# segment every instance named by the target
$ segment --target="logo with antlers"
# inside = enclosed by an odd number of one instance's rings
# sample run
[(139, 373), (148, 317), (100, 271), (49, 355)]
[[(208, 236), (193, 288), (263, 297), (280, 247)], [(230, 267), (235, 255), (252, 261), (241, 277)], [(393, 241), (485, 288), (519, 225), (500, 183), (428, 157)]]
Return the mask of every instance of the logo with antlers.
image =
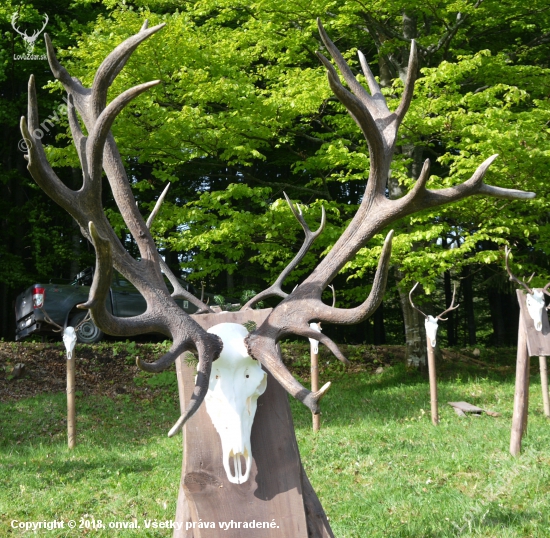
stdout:
[(29, 36), (26, 31), (22, 32), (16, 25), (19, 15), (18, 13), (14, 13), (12, 17), (11, 23), (13, 28), (18, 34), (22, 36), (25, 42), (26, 49), (27, 55), (32, 55), (34, 51), (35, 42), (44, 30), (49, 20), (49, 18), (47, 14), (44, 15), (44, 24), (40, 30), (36, 30)]

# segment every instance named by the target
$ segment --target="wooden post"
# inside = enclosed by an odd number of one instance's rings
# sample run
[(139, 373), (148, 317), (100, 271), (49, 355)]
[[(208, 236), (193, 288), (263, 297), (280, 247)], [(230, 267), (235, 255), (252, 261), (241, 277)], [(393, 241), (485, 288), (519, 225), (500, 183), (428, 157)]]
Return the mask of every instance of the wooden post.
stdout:
[[(319, 389), (319, 354), (314, 352), (313, 346), (311, 346), (311, 391), (316, 393)], [(312, 412), (313, 431), (319, 431), (320, 427), (320, 414), (313, 414)]]
[(539, 356), (539, 360), (541, 383), (542, 393), (544, 412), (545, 416), (550, 418), (550, 404), (548, 383), (547, 362), (546, 356)]
[(435, 353), (435, 348), (431, 344), (430, 336), (427, 336), (427, 345), (428, 365), (429, 377), (430, 393), (431, 413), (431, 417), (433, 425), (436, 426), (439, 424), (438, 407), (437, 384)]
[(527, 434), (528, 420), (529, 399), (530, 377), (530, 356), (528, 352), (526, 361), (524, 381), (524, 392), (525, 404), (523, 407), (522, 432), (522, 437)]
[(527, 398), (529, 383), (529, 356), (527, 344), (527, 337), (522, 318), (520, 316), (520, 321), (518, 335), (516, 377), (512, 426), (510, 445), (510, 453), (514, 456), (520, 455), (522, 438), (526, 425), (526, 421), (528, 402)]
[(73, 449), (76, 444), (76, 428), (75, 405), (75, 361), (76, 359), (73, 352), (73, 356), (71, 359), (67, 359), (67, 420), (68, 444), (68, 449)]

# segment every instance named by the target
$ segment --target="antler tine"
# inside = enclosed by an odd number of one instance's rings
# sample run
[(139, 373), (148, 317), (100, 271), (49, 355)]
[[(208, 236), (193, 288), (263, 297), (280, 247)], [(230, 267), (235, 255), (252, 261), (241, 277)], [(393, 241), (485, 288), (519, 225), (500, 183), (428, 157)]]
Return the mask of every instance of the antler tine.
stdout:
[[(366, 91), (363, 87), (357, 80), (346, 61), (338, 49), (329, 37), (322, 24), (320, 18), (317, 18), (317, 22), (318, 28), (321, 38), (327, 49), (337, 65), (345, 80), (353, 92), (363, 103), (366, 106), (372, 103), (373, 99)], [(374, 94), (379, 93), (379, 86), (371, 75), (372, 80), (376, 85), (373, 92), (373, 87), (371, 87), (369, 77), (365, 74), (369, 83), (369, 87), (374, 97)]]
[(168, 183), (157, 200), (152, 212), (151, 213), (146, 222), (146, 226), (150, 229), (152, 224), (158, 213), (168, 191), (171, 185), (172, 184)]
[(535, 275), (535, 273), (534, 271), (526, 282), (528, 284), (530, 283)]
[(550, 282), (547, 284), (546, 284), (542, 290), (543, 293), (547, 295), (550, 295), (550, 292), (548, 290), (550, 287)]
[(90, 175), (94, 181), (100, 176), (102, 167), (102, 155), (105, 142), (114, 121), (117, 116), (129, 102), (145, 91), (154, 86), (159, 84), (161, 80), (155, 80), (130, 88), (115, 98), (100, 114), (87, 141), (87, 147), (88, 167), (90, 171)]
[(83, 168), (83, 174), (85, 178), (90, 174), (86, 163), (86, 146), (87, 138), (84, 134), (77, 116), (73, 96), (69, 93), (68, 98), (67, 113), (72, 137), (77, 151), (78, 156)]
[(361, 51), (358, 51), (358, 55), (359, 59), (362, 69), (364, 75), (367, 81), (372, 98), (375, 101), (381, 98), (383, 98), (380, 87), (373, 74), (364, 55)]
[[(133, 336), (154, 330), (152, 323), (147, 311), (140, 315), (127, 318), (121, 318), (113, 315), (105, 306), (110, 290), (112, 280), (113, 260), (111, 241), (101, 236), (93, 222), (89, 222), (89, 235), (96, 252), (96, 264), (92, 283), (87, 301), (76, 306), (80, 309), (89, 309), (94, 323), (110, 335)], [(159, 327), (157, 331), (170, 337), (170, 334), (166, 334), (166, 329)]]
[(286, 200), (293, 214), (298, 221), (302, 227), (306, 235), (306, 241), (309, 241), (308, 249), (316, 238), (323, 232), (326, 222), (326, 215), (324, 207), (322, 205), (322, 213), (321, 222), (319, 228), (314, 232), (311, 231), (304, 218), (301, 211), (297, 203), (297, 208), (295, 208), (292, 202), (289, 198), (285, 192), (283, 192)]
[(49, 18), (47, 14), (44, 15), (45, 20), (43, 26), (40, 31), (37, 32), (37, 35), (41, 33), (44, 29), (49, 21)]
[(332, 290), (333, 296), (332, 308), (334, 308), (336, 303), (336, 296), (335, 287), (332, 285), (327, 286)]
[(44, 33), (44, 37), (49, 65), (52, 72), (56, 79), (57, 79), (62, 83), (66, 90), (79, 88), (80, 90), (84, 89), (81, 83), (75, 79), (72, 78), (66, 68), (61, 65), (57, 58), (48, 33)]
[(142, 29), (136, 34), (127, 39), (113, 50), (102, 63), (97, 71), (92, 85), (91, 104), (93, 112), (96, 117), (100, 114), (105, 107), (107, 98), (107, 93), (110, 86), (118, 74), (122, 69), (131, 55), (139, 45), (150, 36), (164, 27), (166, 23), (163, 23), (150, 28)]
[(393, 234), (393, 229), (386, 236), (374, 278), (372, 287), (368, 296), (362, 304), (354, 308), (348, 309), (331, 307), (321, 302), (316, 309), (316, 319), (330, 323), (341, 324), (351, 324), (358, 323), (362, 320), (371, 316), (383, 300), (390, 263)]
[(91, 314), (89, 309), (85, 316), (74, 328), (75, 332), (79, 330), (82, 325), (91, 319)]
[(456, 309), (461, 305), (459, 304), (455, 305), (454, 307), (454, 303), (456, 292), (456, 282), (453, 290), (453, 294), (451, 304), (449, 308), (448, 308), (436, 317), (436, 318), (440, 320), (445, 321), (447, 320), (447, 318), (443, 318), (444, 315), (449, 312)]
[[(245, 344), (249, 354), (258, 360), (266, 367), (289, 394), (304, 404), (316, 415), (320, 412), (319, 402), (329, 388), (331, 383), (325, 384), (318, 392), (312, 392), (307, 389), (293, 377), (283, 363), (278, 350), (277, 339), (274, 335), (260, 334), (256, 330), (245, 339)], [(333, 344), (330, 339), (321, 341), (322, 334), (312, 330), (308, 326), (302, 335), (316, 339), (323, 342), (327, 346)], [(257, 345), (262, 351), (261, 355), (256, 356), (253, 352)]]
[(532, 295), (533, 291), (527, 284), (516, 277), (511, 271), (509, 265), (509, 256), (511, 252), (511, 250), (507, 245), (505, 248), (505, 261), (506, 269), (509, 275), (509, 280), (515, 282), (525, 288), (528, 293)]
[(411, 42), (411, 46), (407, 76), (401, 101), (395, 112), (400, 124), (409, 108), (409, 107), (412, 100), (418, 67), (418, 58), (416, 41), (413, 39)]
[(63, 206), (63, 202), (68, 202), (69, 207), (72, 204), (74, 196), (72, 191), (62, 182), (48, 162), (41, 140), (33, 136), (32, 133), (39, 128), (38, 106), (34, 80), (34, 74), (29, 77), (28, 90), (28, 120), (24, 117), (21, 118), (20, 126), (24, 139), (31, 142), (28, 148), (26, 157), (29, 169), (40, 187), (50, 192), (50, 196), (59, 204)]
[(357, 97), (347, 90), (341, 83), (336, 71), (328, 59), (322, 53), (316, 52), (318, 57), (324, 65), (327, 70), (327, 75), (330, 87), (334, 93), (343, 104), (359, 127), (368, 142), (370, 151), (379, 159), (383, 159), (384, 151), (384, 143), (382, 134), (378, 128), (369, 108)]
[[(173, 288), (173, 292), (171, 295), (174, 299), (178, 298), (188, 300), (199, 309), (197, 313), (212, 312), (208, 305), (203, 302), (202, 296), (200, 300), (184, 288), (164, 260), (159, 256), (159, 261), (161, 270), (166, 276), (170, 282)], [(146, 222), (147, 227), (149, 230), (160, 209), (171, 184), (169, 182), (159, 197), (151, 213)]]
[(251, 299), (243, 306), (243, 310), (252, 307), (261, 300), (269, 297), (276, 296), (283, 298), (289, 295), (282, 290), (282, 285), (285, 279), (300, 262), (308, 251), (315, 240), (323, 232), (326, 222), (326, 213), (323, 206), (322, 211), (321, 222), (318, 229), (314, 232), (311, 231), (304, 218), (299, 207), (296, 209), (287, 195), (283, 193), (288, 204), (294, 216), (301, 226), (305, 234), (305, 238), (301, 248), (289, 264), (285, 267), (276, 280), (269, 288), (261, 292)]
[(416, 283), (410, 291), (409, 294), (409, 299), (411, 306), (426, 318), (429, 317), (424, 313), (417, 307), (415, 305), (412, 300), (412, 295), (417, 286), (418, 286), (419, 282), (416, 282)]

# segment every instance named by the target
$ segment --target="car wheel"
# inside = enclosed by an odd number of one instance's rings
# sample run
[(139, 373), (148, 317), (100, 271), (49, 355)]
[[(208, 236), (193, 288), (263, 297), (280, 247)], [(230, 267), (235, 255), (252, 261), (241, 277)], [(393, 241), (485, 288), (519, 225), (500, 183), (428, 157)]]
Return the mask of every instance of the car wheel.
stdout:
[[(104, 338), (104, 334), (94, 323), (91, 319), (89, 319), (82, 324), (76, 334), (78, 343), (90, 344), (99, 342)], [(71, 317), (69, 324), (74, 327), (75, 327), (84, 319), (88, 312), (80, 312)]]

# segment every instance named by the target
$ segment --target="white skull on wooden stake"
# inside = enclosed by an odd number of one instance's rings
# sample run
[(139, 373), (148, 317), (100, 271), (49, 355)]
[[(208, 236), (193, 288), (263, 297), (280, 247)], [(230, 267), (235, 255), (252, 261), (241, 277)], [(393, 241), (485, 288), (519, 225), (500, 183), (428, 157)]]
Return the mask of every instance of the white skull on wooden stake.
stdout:
[(526, 296), (526, 303), (528, 311), (530, 315), (534, 322), (535, 329), (538, 331), (542, 331), (542, 313), (545, 306), (545, 301), (543, 291), (540, 289), (533, 289), (533, 293), (528, 293)]
[(425, 317), (425, 326), (426, 334), (432, 347), (436, 347), (436, 339), (439, 320), (445, 321), (448, 319), (443, 317), (447, 313), (458, 308), (459, 305), (454, 304), (456, 293), (456, 284), (454, 288), (450, 306), (444, 311), (436, 317), (429, 315), (427, 315), (415, 306), (412, 300), (412, 294), (418, 285), (418, 281), (409, 292), (409, 300), (412, 307)]
[[(309, 338), (311, 353), (316, 354), (318, 354), (318, 347), (319, 341), (315, 339)], [(321, 332), (320, 324), (316, 323), (310, 323), (309, 325), (311, 329), (312, 329), (318, 332)]]
[[(245, 483), (250, 475), (252, 460), (250, 436), (259, 396), (265, 392), (267, 384), (267, 375), (258, 362), (248, 355), (244, 340), (249, 333), (243, 325), (232, 323), (222, 323), (212, 327), (207, 331), (220, 337), (223, 343), (223, 349), (218, 359), (212, 363), (208, 392), (205, 398), (206, 410), (221, 439), (224, 469), (230, 482), (237, 484)], [(241, 457), (245, 460), (246, 468), (243, 473)]]
[(71, 360), (73, 358), (73, 354), (77, 338), (75, 330), (73, 327), (69, 326), (64, 329), (62, 338), (66, 348), (67, 354), (67, 360)]
[(434, 317), (428, 314), (425, 319), (425, 327), (426, 333), (430, 341), (432, 347), (436, 347), (436, 338), (438, 327), (438, 318)]

